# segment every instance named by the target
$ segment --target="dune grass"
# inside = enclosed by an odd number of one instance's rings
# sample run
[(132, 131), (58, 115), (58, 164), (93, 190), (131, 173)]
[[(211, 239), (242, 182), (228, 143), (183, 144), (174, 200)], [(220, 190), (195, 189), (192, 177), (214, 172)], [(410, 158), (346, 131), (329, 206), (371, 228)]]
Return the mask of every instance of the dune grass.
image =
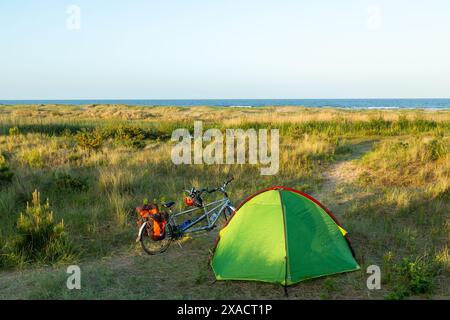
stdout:
[[(214, 242), (212, 234), (190, 239), (181, 249), (175, 244), (166, 255), (159, 257), (144, 257), (134, 242), (136, 230), (134, 208), (145, 199), (160, 201), (177, 200), (177, 209), (181, 208), (182, 190), (191, 186), (214, 187), (231, 174), (236, 178), (230, 187), (230, 195), (236, 204), (252, 192), (271, 185), (285, 185), (316, 195), (320, 201), (325, 188), (330, 185), (326, 173), (335, 163), (347, 162), (355, 179), (343, 175), (325, 204), (334, 212), (349, 231), (362, 271), (302, 283), (292, 288), (291, 298), (384, 298), (399, 299), (411, 297), (449, 298), (448, 286), (450, 265), (448, 249), (449, 233), (450, 112), (414, 110), (398, 111), (356, 111), (288, 107), (251, 109), (109, 106), (62, 106), (41, 105), (37, 106), (0, 106), (0, 268), (0, 298), (153, 298), (159, 293), (159, 298), (281, 298), (279, 287), (257, 283), (222, 283), (211, 286), (212, 276), (206, 264), (208, 253)], [(205, 120), (204, 128), (280, 128), (280, 172), (273, 176), (260, 176), (260, 165), (174, 165), (169, 157), (173, 143), (169, 139), (173, 129), (183, 127), (192, 129), (194, 120)], [(64, 221), (64, 241), (62, 259), (10, 259), (20, 217), (35, 190), (50, 201), (53, 222)], [(70, 293), (65, 287), (64, 265), (74, 263), (86, 266), (86, 274), (92, 281), (85, 290)], [(365, 285), (365, 266), (376, 263), (383, 269), (383, 290), (369, 293)], [(359, 156), (360, 143), (375, 140), (374, 148)], [(147, 269), (161, 270), (157, 273), (146, 273)]]
[(436, 136), (412, 137), (379, 142), (374, 149), (359, 160), (356, 167), (359, 173), (356, 185), (365, 190), (370, 195), (352, 203), (352, 207), (348, 212), (348, 222), (356, 237), (361, 237), (368, 245), (365, 250), (372, 248), (372, 254), (377, 256), (387, 272), (385, 281), (393, 286), (393, 290), (387, 297), (400, 298), (419, 293), (431, 294), (433, 286), (437, 284), (433, 279), (448, 279), (450, 262), (448, 258), (449, 250), (448, 243), (450, 232), (450, 196), (449, 192), (450, 164), (449, 154), (450, 140), (448, 136), (440, 135)]

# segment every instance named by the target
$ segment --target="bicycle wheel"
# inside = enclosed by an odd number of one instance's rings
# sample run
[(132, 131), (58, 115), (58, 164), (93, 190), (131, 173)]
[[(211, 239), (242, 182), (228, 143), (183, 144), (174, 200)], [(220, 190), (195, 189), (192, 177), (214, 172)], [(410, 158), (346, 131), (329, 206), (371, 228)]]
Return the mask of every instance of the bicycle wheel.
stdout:
[(153, 240), (151, 237), (153, 230), (153, 223), (150, 221), (146, 221), (146, 226), (143, 231), (140, 240), (141, 245), (144, 251), (148, 254), (153, 255), (165, 252), (169, 246), (172, 240), (172, 228), (170, 224), (166, 224), (165, 236), (164, 239), (158, 240)]

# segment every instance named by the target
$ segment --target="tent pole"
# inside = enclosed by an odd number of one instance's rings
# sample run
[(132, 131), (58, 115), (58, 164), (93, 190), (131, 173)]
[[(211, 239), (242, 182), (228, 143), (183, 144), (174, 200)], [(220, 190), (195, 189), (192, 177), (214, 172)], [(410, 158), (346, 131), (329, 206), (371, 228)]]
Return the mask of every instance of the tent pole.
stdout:
[(284, 287), (284, 294), (287, 299), (288, 297), (288, 290), (286, 285), (282, 286)]

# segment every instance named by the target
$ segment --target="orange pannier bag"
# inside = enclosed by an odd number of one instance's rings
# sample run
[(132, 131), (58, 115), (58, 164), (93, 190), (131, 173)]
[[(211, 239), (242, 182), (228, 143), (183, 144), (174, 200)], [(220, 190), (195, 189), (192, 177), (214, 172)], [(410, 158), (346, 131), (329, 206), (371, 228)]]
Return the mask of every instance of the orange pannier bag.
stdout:
[(164, 239), (165, 233), (165, 231), (166, 221), (159, 222), (154, 219), (153, 220), (152, 240), (160, 240)]
[(155, 241), (165, 239), (165, 228), (167, 223), (168, 217), (167, 212), (163, 211), (160, 212), (157, 205), (152, 203), (153, 204), (147, 204), (143, 206), (135, 208), (140, 216), (143, 220), (142, 223), (146, 220), (150, 220), (152, 223), (152, 231), (149, 236)]

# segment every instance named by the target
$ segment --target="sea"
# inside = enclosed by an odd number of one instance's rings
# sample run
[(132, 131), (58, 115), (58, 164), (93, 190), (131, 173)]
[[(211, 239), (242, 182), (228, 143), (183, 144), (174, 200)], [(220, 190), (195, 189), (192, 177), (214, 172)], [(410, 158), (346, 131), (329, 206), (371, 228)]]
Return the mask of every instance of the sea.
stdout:
[(75, 105), (110, 104), (122, 104), (140, 106), (206, 106), (229, 107), (244, 107), (285, 106), (322, 107), (330, 107), (350, 109), (422, 109), (439, 110), (450, 109), (450, 99), (436, 99), (431, 99), (96, 99), (74, 100), (0, 100), (0, 105), (37, 104), (52, 104)]

